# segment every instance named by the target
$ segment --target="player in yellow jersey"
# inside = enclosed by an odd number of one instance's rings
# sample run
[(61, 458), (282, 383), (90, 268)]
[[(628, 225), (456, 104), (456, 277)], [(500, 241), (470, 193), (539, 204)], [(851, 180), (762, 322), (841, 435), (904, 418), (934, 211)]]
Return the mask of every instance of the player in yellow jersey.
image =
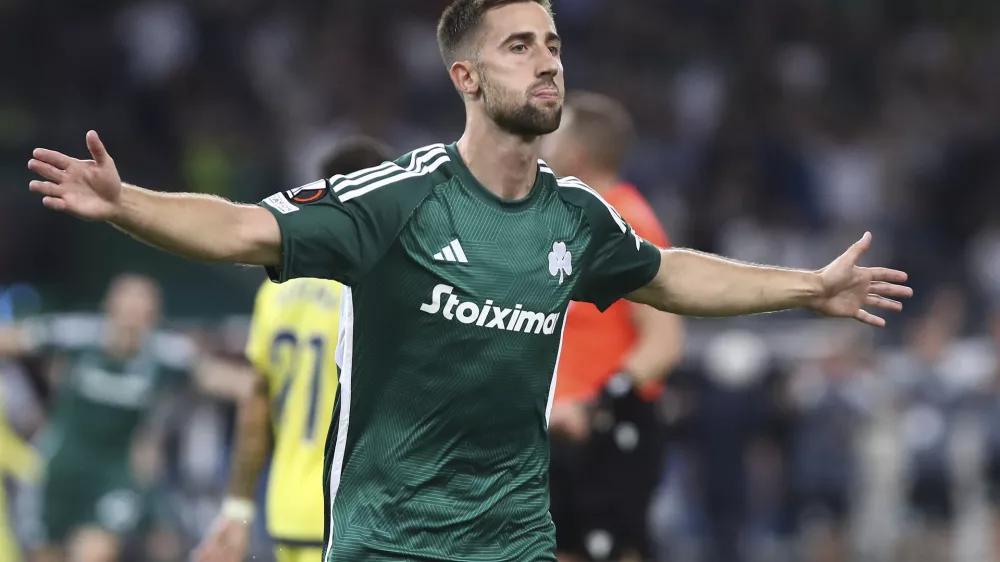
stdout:
[[(241, 562), (247, 554), (255, 508), (252, 498), (260, 470), (269, 452), (273, 455), (267, 493), (267, 529), (275, 545), (277, 562), (318, 562), (322, 557), (324, 526), (323, 464), (327, 431), (331, 421), (337, 393), (337, 365), (335, 359), (338, 336), (341, 285), (333, 281), (304, 278), (277, 285), (265, 280), (256, 298), (245, 355), (259, 375), (253, 396), (240, 406), (237, 434), (227, 496), (220, 515), (195, 555), (198, 562)], [(341, 144), (327, 159), (321, 169), (326, 178), (372, 167), (389, 159), (389, 151), (373, 139), (356, 138)]]
[(0, 561), (9, 562), (19, 562), (21, 557), (16, 538), (7, 520), (8, 507), (3, 482), (4, 476), (12, 476), (22, 482), (30, 482), (36, 478), (41, 468), (41, 462), (39, 457), (32, 448), (23, 441), (8, 424), (4, 410), (2, 388), (0, 388)]

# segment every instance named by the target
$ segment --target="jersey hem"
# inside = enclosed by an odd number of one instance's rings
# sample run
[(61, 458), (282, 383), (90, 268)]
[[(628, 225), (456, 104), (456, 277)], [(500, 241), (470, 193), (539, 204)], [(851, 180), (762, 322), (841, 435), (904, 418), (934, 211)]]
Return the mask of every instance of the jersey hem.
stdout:
[(277, 546), (284, 546), (294, 548), (315, 548), (322, 549), (325, 547), (325, 543), (322, 538), (312, 539), (295, 539), (272, 535), (270, 535), (271, 541)]

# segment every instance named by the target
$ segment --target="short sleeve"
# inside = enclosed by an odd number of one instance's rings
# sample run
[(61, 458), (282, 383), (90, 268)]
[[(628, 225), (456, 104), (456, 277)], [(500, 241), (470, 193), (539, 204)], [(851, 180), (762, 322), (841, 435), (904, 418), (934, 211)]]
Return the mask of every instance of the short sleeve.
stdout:
[(369, 169), (312, 183), (290, 191), (278, 193), (260, 203), (277, 218), (282, 238), (282, 262), (279, 268), (268, 268), (269, 278), (278, 283), (294, 278), (309, 277), (335, 280), (349, 285), (355, 282), (376, 264), (391, 246), (415, 208), (433, 185), (430, 174), (436, 161), (438, 166), (448, 158), (440, 147), (443, 160), (434, 161), (432, 151), (419, 158), (413, 155)]
[(591, 232), (591, 239), (581, 279), (574, 290), (573, 300), (594, 303), (602, 312), (621, 298), (649, 283), (659, 270), (661, 256), (659, 248), (640, 237), (615, 209), (596, 193), (586, 188), (589, 192), (585, 209)]

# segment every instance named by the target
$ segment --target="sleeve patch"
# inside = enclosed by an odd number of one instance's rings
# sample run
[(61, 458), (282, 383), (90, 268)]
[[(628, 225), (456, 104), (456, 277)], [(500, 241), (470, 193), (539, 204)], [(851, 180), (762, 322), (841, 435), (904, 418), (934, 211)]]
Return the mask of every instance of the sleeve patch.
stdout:
[(283, 214), (289, 214), (297, 211), (300, 209), (288, 201), (284, 194), (281, 193), (277, 193), (265, 199), (264, 203), (270, 206)]
[(328, 184), (326, 180), (319, 180), (291, 190), (286, 193), (287, 198), (296, 203), (309, 203), (320, 199), (327, 192)]

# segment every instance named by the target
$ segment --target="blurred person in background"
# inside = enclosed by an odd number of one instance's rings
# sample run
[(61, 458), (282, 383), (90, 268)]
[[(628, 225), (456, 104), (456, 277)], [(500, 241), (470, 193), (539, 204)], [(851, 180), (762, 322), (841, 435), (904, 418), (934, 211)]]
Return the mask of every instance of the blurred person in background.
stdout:
[[(679, 359), (682, 351), (682, 326), (679, 317), (642, 304), (620, 301), (603, 312), (590, 303), (571, 303), (567, 315), (550, 424), (553, 437), (550, 492), (552, 497), (551, 510), (557, 531), (557, 547), (561, 560), (645, 560), (651, 556), (647, 519), (650, 499), (660, 479), (663, 444), (656, 403), (662, 392), (662, 380)], [(637, 189), (621, 179), (621, 168), (633, 134), (632, 120), (621, 103), (599, 94), (579, 92), (568, 96), (561, 127), (544, 139), (542, 155), (558, 174), (575, 176), (593, 188), (631, 224), (638, 235), (663, 249), (670, 244), (651, 207)]]
[(986, 397), (986, 402), (984, 422), (986, 437), (985, 479), (992, 520), (993, 560), (1000, 561), (1000, 306), (995, 306), (991, 314), (988, 327), (993, 355), (993, 369), (992, 386)]
[(965, 302), (961, 293), (953, 289), (942, 289), (935, 294), (928, 311), (908, 330), (906, 351), (887, 359), (887, 373), (900, 387), (901, 435), (906, 457), (908, 482), (906, 501), (911, 521), (901, 546), (907, 559), (919, 562), (945, 562), (953, 559), (956, 522), (960, 507), (956, 498), (957, 479), (954, 452), (957, 424), (961, 415), (969, 411), (975, 397), (964, 376), (964, 356), (958, 338), (965, 321)]
[(41, 461), (35, 450), (22, 439), (8, 423), (3, 398), (3, 387), (0, 383), (0, 560), (7, 562), (18, 562), (22, 560), (18, 540), (8, 517), (10, 510), (6, 495), (5, 479), (10, 475), (22, 483), (29, 483), (34, 481), (41, 469)]
[[(257, 374), (252, 395), (241, 402), (227, 493), (218, 518), (195, 555), (197, 562), (239, 562), (246, 558), (255, 511), (254, 498), (256, 485), (268, 454), (272, 457), (267, 486), (267, 531), (274, 544), (276, 562), (310, 562), (322, 559), (324, 531), (323, 470), (326, 439), (338, 393), (338, 364), (334, 357), (343, 331), (338, 329), (341, 310), (341, 285), (335, 281), (302, 277), (279, 285), (266, 279), (257, 294), (245, 353)], [(323, 161), (322, 176), (329, 178), (376, 166), (392, 157), (386, 147), (373, 139), (361, 137), (344, 141)]]
[(778, 373), (765, 342), (753, 332), (734, 330), (717, 334), (709, 341), (702, 367), (692, 372), (687, 384), (692, 388), (693, 405), (686, 423), (687, 450), (692, 454), (697, 494), (705, 521), (702, 560), (709, 562), (739, 562), (751, 559), (750, 514), (752, 510), (752, 464), (754, 447), (768, 431), (775, 405), (774, 389)]
[(865, 395), (864, 378), (872, 376), (870, 363), (873, 346), (870, 334), (846, 326), (831, 336), (828, 350), (821, 359), (806, 364), (788, 379), (788, 398), (793, 412), (789, 475), (793, 510), (803, 562), (848, 562), (852, 560), (849, 539), (849, 527), (858, 475), (858, 437), (859, 427), (870, 408)]
[(185, 381), (189, 372), (203, 390), (227, 397), (239, 396), (242, 381), (234, 366), (200, 355), (194, 343), (178, 335), (158, 330), (161, 311), (160, 287), (152, 278), (124, 273), (111, 282), (104, 305), (104, 316), (73, 315), (29, 320), (19, 324), (0, 327), (0, 357), (14, 357), (39, 353), (58, 355), (62, 364), (54, 370), (50, 384), (57, 389), (50, 420), (38, 441), (45, 460), (35, 532), (38, 561), (108, 562), (117, 560), (126, 539), (142, 521), (146, 506), (145, 490), (137, 482), (150, 471), (141, 428), (152, 403), (162, 389)]

